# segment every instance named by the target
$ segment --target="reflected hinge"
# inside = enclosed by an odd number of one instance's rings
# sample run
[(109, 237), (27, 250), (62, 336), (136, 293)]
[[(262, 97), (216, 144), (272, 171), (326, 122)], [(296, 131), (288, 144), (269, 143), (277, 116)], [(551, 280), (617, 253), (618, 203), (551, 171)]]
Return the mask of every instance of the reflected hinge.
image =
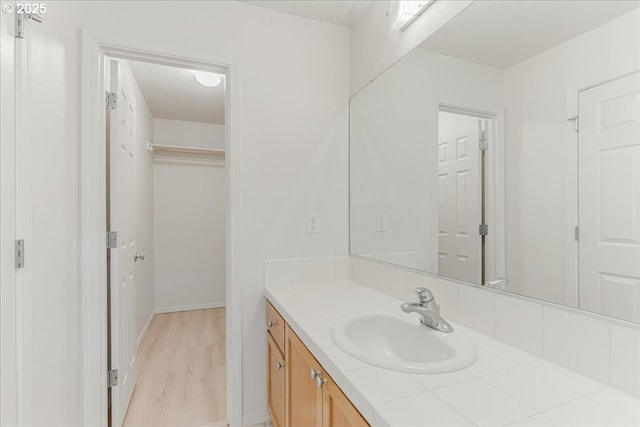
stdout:
[(113, 92), (106, 92), (105, 102), (106, 104), (105, 106), (107, 110), (117, 109), (117, 94)]
[(479, 148), (480, 151), (487, 151), (488, 147), (488, 140), (487, 133), (486, 129), (482, 129), (480, 133)]
[(484, 236), (488, 235), (488, 225), (486, 224), (480, 224), (479, 227), (479, 234), (480, 236)]
[(574, 237), (576, 241), (579, 241), (579, 226), (576, 225), (574, 229)]
[(118, 371), (117, 369), (113, 369), (108, 371), (108, 386), (109, 388), (113, 387), (118, 386)]
[(24, 240), (20, 239), (15, 241), (15, 268), (18, 269), (24, 268), (25, 264), (24, 244)]

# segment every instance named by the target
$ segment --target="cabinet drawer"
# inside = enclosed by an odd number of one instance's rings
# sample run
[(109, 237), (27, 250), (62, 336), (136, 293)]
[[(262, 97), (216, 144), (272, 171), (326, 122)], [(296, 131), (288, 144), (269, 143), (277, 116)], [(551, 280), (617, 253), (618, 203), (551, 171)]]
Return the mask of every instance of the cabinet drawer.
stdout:
[(283, 319), (277, 311), (271, 304), (268, 300), (267, 302), (267, 329), (269, 333), (273, 338), (280, 351), (284, 353), (285, 331), (285, 323)]

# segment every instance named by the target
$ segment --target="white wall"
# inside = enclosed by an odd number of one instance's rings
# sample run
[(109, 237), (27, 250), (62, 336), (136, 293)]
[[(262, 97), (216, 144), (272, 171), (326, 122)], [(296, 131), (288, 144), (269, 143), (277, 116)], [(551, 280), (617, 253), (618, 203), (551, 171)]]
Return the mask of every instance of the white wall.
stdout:
[[(351, 99), (351, 249), (353, 253), (387, 261), (400, 262), (405, 266), (433, 272), (438, 267), (433, 263), (437, 246), (437, 212), (433, 209), (437, 204), (438, 192), (437, 181), (438, 103), (500, 114), (503, 108), (503, 74), (501, 70), (416, 48)], [(377, 214), (385, 214), (387, 221), (387, 232), (378, 232), (376, 226)]]
[(507, 236), (519, 236), (507, 240), (507, 275), (511, 280), (510, 289), (518, 293), (564, 304), (576, 304), (575, 298), (576, 258), (576, 243), (573, 236), (574, 227), (577, 223), (577, 138), (571, 122), (565, 120), (576, 114), (577, 90), (640, 68), (640, 36), (639, 32), (640, 11), (635, 10), (591, 31), (587, 32), (523, 62), (505, 71), (506, 145), (506, 202)]
[[(264, 330), (263, 259), (348, 254), (347, 190), (347, 141), (348, 125), (347, 102), (349, 94), (349, 31), (346, 27), (312, 21), (233, 1), (197, 2), (154, 2), (151, 10), (149, 1), (136, 2), (81, 2), (78, 25), (94, 33), (108, 33), (125, 43), (135, 44), (151, 51), (172, 52), (183, 56), (233, 62), (238, 74), (238, 156), (239, 269), (236, 285), (242, 287), (243, 371), (243, 409), (246, 423), (267, 419), (265, 358), (266, 336)], [(308, 235), (306, 221), (309, 213), (319, 214), (321, 233)], [(153, 19), (140, 19), (152, 13)]]
[[(154, 296), (156, 312), (164, 312), (225, 306), (226, 264), (226, 174), (224, 163), (204, 163), (158, 160), (153, 165), (154, 181), (154, 227), (155, 257), (154, 265), (155, 279)], [(224, 125), (154, 119), (155, 143), (160, 144), (204, 147), (209, 148), (224, 148)]]
[(153, 160), (147, 150), (147, 141), (153, 141), (153, 118), (151, 112), (132, 72), (127, 62), (120, 59), (119, 64), (126, 79), (132, 84), (135, 109), (135, 146), (134, 159), (136, 214), (136, 237), (138, 252), (145, 252), (145, 261), (139, 260), (136, 264), (135, 286), (136, 290), (136, 338), (139, 346), (154, 312), (154, 266), (153, 203), (154, 186), (153, 177)]
[(404, 32), (399, 29), (404, 21), (401, 2), (397, 1), (373, 1), (371, 5), (352, 27), (350, 38), (351, 55), (350, 68), (350, 92), (353, 94), (411, 50), (469, 5), (473, 1), (465, 0), (440, 0), (432, 5), (429, 10), (417, 19)]
[(163, 145), (186, 145), (194, 147), (220, 149), (225, 149), (225, 126), (222, 124), (214, 124), (155, 118), (153, 122), (155, 138), (154, 144)]

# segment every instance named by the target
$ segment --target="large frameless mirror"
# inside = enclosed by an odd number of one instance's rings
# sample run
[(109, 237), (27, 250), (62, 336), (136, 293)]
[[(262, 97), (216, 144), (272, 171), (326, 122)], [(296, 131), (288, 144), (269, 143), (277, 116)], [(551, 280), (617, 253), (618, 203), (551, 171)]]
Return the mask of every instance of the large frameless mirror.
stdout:
[(354, 96), (350, 106), (350, 240), (351, 254), (583, 309), (640, 323), (640, 13), (637, 1), (476, 1)]

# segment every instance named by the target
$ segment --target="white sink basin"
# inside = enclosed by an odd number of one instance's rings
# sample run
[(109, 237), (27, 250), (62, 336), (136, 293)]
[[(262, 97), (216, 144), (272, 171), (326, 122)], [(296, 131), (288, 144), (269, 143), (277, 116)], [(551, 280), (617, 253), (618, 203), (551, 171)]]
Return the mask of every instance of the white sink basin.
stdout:
[(367, 363), (392, 370), (415, 373), (438, 373), (454, 371), (467, 367), (477, 359), (477, 348), (468, 336), (457, 330), (451, 333), (440, 332), (420, 324), (416, 317), (403, 314), (394, 315), (390, 314), (372, 313), (357, 315), (337, 321), (333, 326), (331, 332), (332, 337), (337, 346), (349, 354)]

